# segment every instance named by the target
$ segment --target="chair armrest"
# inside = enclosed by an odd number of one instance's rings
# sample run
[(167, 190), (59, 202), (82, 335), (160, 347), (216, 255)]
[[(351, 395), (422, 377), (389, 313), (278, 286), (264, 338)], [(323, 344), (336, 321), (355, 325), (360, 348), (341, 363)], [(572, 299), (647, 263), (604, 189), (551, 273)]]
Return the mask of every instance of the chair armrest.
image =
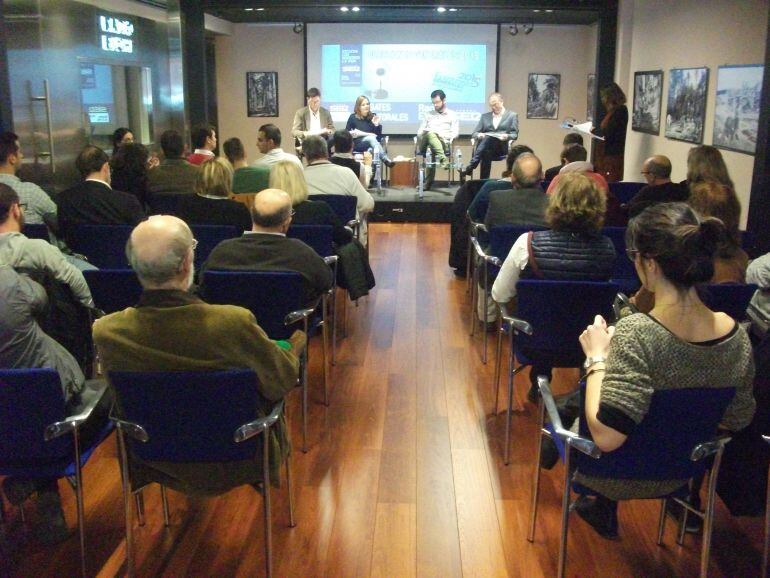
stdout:
[(330, 256), (322, 257), (327, 265), (331, 266), (337, 263), (338, 259), (338, 255), (334, 255)]
[(508, 323), (514, 330), (516, 332), (521, 332), (531, 336), (533, 333), (533, 329), (530, 323), (524, 320), (518, 318), (512, 315), (508, 312), (507, 307), (503, 304), (498, 303), (499, 309), (500, 307), (501, 317), (504, 323)]
[(287, 314), (284, 320), (284, 324), (288, 326), (301, 321), (309, 318), (315, 311), (315, 307), (310, 307), (312, 308), (307, 308), (293, 311)]
[(554, 429), (553, 434), (561, 438), (570, 446), (593, 458), (598, 459), (602, 453), (596, 444), (591, 440), (584, 438), (573, 432), (564, 428), (560, 417), (557, 410), (556, 404), (551, 391), (549, 379), (544, 376), (538, 376), (537, 379), (540, 392), (551, 423)]
[(243, 442), (261, 433), (266, 432), (277, 422), (284, 409), (284, 401), (282, 400), (274, 405), (272, 411), (268, 416), (256, 419), (241, 426), (234, 432), (234, 440), (237, 444)]
[(110, 419), (114, 424), (116, 428), (125, 434), (134, 439), (141, 442), (146, 442), (149, 440), (149, 436), (145, 429), (140, 425), (136, 423), (121, 419), (112, 414), (111, 413)]
[(483, 260), (486, 262), (494, 265), (500, 267), (502, 266), (502, 261), (497, 257), (492, 255), (488, 255), (482, 247), (476, 237), (471, 237), (471, 242), (478, 258)]
[[(698, 444), (691, 453), (690, 457), (691, 461), (696, 462), (722, 451), (726, 444), (730, 442), (732, 438), (728, 436), (719, 436), (712, 440)], [(767, 436), (762, 436), (765, 441), (768, 441)]]
[(346, 226), (352, 229), (355, 229), (360, 226), (360, 222), (361, 223), (359, 219), (352, 219), (346, 223)]
[(48, 425), (45, 430), (44, 435), (45, 441), (49, 441), (71, 432), (81, 426), (90, 416), (93, 410), (102, 397), (97, 395), (89, 403), (79, 414), (69, 416), (63, 420)]

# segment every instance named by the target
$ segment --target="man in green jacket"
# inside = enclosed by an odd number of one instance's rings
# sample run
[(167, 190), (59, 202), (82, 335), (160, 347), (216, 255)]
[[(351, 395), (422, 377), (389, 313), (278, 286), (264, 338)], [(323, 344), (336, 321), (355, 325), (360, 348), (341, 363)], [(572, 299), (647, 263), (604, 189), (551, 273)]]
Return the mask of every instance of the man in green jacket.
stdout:
[[(182, 220), (171, 216), (154, 216), (135, 227), (127, 246), (129, 260), (144, 289), (137, 306), (103, 317), (94, 324), (94, 339), (108, 378), (111, 371), (199, 371), (250, 368), (256, 371), (261, 402), (257, 413), (262, 416), (267, 415), (271, 407), (297, 384), (299, 366), (298, 355), (306, 343), (306, 336), (299, 330), (282, 346), (270, 340), (249, 311), (237, 306), (207, 304), (188, 292), (193, 276), (193, 257), (195, 241), (189, 228)], [(253, 460), (210, 464), (202, 463), (132, 462), (133, 487), (156, 480), (180, 491), (208, 494), (220, 493), (237, 486), (261, 480), (261, 449)], [(284, 421), (271, 434), (271, 479), (277, 480), (279, 467), (289, 450)]]

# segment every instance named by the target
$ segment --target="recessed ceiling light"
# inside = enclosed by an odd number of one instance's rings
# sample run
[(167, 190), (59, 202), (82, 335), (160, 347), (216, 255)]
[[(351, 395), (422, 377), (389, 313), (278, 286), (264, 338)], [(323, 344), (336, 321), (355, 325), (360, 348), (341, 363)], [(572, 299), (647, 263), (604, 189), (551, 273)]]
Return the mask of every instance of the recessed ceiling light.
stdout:
[(552, 9), (548, 9), (544, 11), (548, 13), (552, 13), (555, 11)]
[(540, 9), (533, 9), (534, 14), (535, 13), (539, 13), (540, 11)]
[(353, 6), (352, 9), (353, 12), (359, 12), (360, 10), (361, 9), (357, 6)]
[(459, 10), (456, 8), (449, 8), (449, 12), (456, 12)]
[(446, 7), (440, 6), (436, 8), (437, 12), (441, 13), (446, 12), (447, 9), (445, 8)]
[(248, 11), (252, 11), (255, 9), (253, 8), (246, 8), (243, 10)]
[(340, 11), (344, 12), (348, 12), (349, 10), (350, 9), (346, 6), (342, 6), (341, 8), (340, 6)]
[(258, 8), (255, 10), (259, 11), (263, 11), (266, 9), (263, 7), (259, 7), (261, 8)]

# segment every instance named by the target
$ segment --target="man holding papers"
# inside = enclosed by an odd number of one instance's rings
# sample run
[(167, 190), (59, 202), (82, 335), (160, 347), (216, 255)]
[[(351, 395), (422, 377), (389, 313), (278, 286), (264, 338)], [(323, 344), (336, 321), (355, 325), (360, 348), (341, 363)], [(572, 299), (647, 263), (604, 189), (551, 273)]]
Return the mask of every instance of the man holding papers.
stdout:
[(482, 114), (472, 136), (478, 143), (471, 161), (461, 174), (468, 177), (481, 162), (480, 178), (485, 179), (489, 178), (492, 160), (507, 154), (510, 141), (515, 141), (518, 136), (518, 117), (517, 113), (505, 109), (502, 94), (494, 93), (489, 96), (489, 104), (491, 112)]

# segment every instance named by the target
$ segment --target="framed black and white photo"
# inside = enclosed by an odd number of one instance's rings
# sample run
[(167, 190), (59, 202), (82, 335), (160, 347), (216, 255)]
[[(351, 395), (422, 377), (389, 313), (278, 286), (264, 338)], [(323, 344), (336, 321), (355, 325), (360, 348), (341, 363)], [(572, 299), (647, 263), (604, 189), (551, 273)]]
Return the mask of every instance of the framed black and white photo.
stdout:
[(527, 110), (527, 118), (536, 119), (558, 119), (560, 87), (560, 74), (530, 73), (528, 83)]
[(278, 117), (278, 95), (277, 72), (246, 72), (247, 90), (247, 113), (249, 117)]
[(663, 71), (639, 71), (634, 74), (634, 87), (632, 121), (632, 130), (656, 135), (660, 134), (660, 120), (662, 101)]
[(596, 74), (590, 73), (587, 78), (587, 107), (586, 120), (592, 122), (593, 122), (594, 118), (594, 113), (596, 90)]
[(665, 137), (697, 144), (702, 144), (703, 140), (709, 70), (705, 67), (700, 68), (671, 69), (670, 73), (666, 117)]
[(713, 145), (720, 148), (751, 154), (755, 154), (757, 140), (760, 100), (763, 82), (763, 65), (736, 65), (734, 66), (719, 66), (717, 76), (716, 104), (714, 116)]

